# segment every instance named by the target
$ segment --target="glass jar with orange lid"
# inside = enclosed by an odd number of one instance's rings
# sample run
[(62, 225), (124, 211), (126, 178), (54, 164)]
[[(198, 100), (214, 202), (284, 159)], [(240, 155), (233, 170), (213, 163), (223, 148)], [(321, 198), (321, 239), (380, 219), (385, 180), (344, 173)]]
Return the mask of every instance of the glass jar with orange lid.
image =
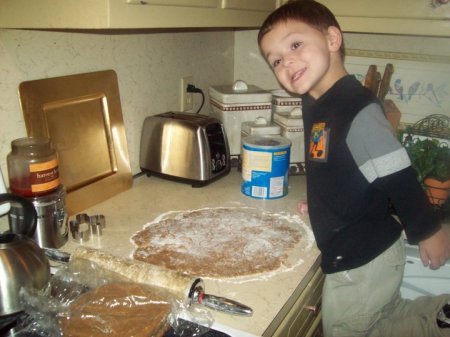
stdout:
[(7, 164), (9, 179), (10, 189), (12, 193), (26, 197), (34, 197), (48, 194), (56, 190), (61, 185), (59, 174), (57, 154), (51, 143), (50, 139), (41, 137), (25, 137), (11, 141), (11, 151), (7, 157)]

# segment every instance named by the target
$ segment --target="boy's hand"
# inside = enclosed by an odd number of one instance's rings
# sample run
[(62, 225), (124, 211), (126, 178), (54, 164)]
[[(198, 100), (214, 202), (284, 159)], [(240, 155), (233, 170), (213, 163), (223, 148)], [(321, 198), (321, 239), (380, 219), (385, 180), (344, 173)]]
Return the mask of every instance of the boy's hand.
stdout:
[(297, 205), (298, 212), (303, 215), (307, 214), (308, 212), (308, 206), (306, 201), (302, 201), (304, 202), (299, 202)]
[(419, 242), (419, 246), (420, 256), (424, 266), (428, 266), (432, 269), (437, 269), (441, 266), (445, 264), (450, 257), (450, 243), (449, 234), (442, 229), (441, 229), (432, 236), (425, 240)]

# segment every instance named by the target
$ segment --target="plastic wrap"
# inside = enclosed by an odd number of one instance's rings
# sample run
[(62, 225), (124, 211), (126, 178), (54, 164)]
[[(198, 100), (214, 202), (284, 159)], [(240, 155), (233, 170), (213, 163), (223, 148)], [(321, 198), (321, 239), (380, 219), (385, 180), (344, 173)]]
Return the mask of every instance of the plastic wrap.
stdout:
[(212, 316), (207, 309), (198, 305), (188, 305), (165, 289), (147, 284), (133, 282), (123, 276), (102, 268), (92, 262), (84, 260), (72, 260), (69, 264), (61, 268), (51, 279), (46, 288), (40, 291), (29, 289), (21, 289), (20, 298), (24, 311), (14, 335), (19, 337), (32, 336), (59, 337), (120, 337), (162, 337), (171, 326), (177, 336), (184, 337), (195, 337), (200, 336), (208, 331), (213, 322)]

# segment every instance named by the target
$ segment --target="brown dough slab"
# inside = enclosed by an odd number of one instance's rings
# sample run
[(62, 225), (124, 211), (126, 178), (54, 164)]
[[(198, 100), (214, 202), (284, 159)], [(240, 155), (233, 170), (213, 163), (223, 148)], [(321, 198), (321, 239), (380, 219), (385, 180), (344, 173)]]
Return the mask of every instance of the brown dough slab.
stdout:
[(68, 316), (60, 319), (61, 327), (65, 337), (146, 337), (162, 337), (169, 327), (167, 318), (171, 310), (167, 294), (149, 286), (131, 282), (129, 283), (112, 283), (97, 288), (84, 294), (70, 304)]

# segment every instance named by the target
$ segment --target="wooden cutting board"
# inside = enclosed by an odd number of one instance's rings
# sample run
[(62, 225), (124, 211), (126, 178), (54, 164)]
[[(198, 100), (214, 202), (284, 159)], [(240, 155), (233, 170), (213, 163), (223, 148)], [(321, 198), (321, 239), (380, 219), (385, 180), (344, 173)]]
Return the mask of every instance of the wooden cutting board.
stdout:
[(60, 176), (67, 193), (66, 204), (69, 216), (84, 210), (117, 194), (131, 187), (132, 178), (121, 106), (117, 77), (113, 70), (102, 71), (22, 82), (19, 87), (20, 98), (28, 136), (44, 136), (50, 138), (58, 155)]

